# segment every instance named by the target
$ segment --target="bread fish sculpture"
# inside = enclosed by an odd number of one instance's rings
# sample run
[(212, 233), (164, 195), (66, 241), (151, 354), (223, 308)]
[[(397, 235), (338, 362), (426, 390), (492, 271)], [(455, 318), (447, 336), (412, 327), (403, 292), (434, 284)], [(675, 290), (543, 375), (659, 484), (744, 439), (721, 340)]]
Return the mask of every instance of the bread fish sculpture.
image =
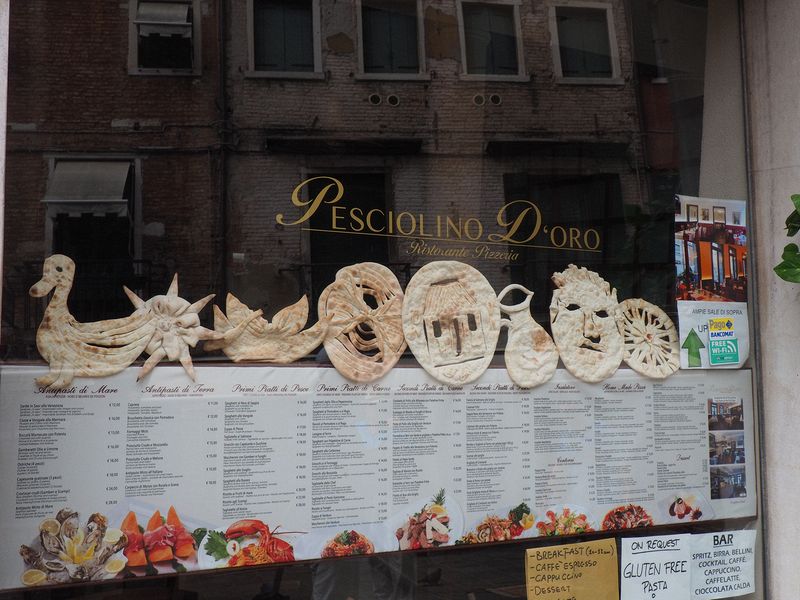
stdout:
[(201, 340), (221, 339), (225, 336), (201, 326), (198, 313), (213, 297), (213, 293), (192, 304), (178, 295), (178, 279), (176, 274), (166, 294), (156, 296), (145, 301), (125, 286), (124, 291), (134, 305), (134, 311), (126, 317), (81, 324), (70, 312), (67, 303), (76, 270), (75, 263), (68, 257), (57, 253), (44, 261), (42, 278), (30, 288), (29, 295), (39, 298), (53, 292), (36, 335), (37, 348), (50, 367), (48, 374), (36, 379), (37, 385), (49, 389), (64, 389), (70, 385), (74, 377), (101, 377), (118, 373), (130, 365), (144, 352), (150, 356), (139, 371), (138, 379), (143, 379), (161, 360), (179, 361), (188, 375), (194, 380), (196, 376), (189, 350)]

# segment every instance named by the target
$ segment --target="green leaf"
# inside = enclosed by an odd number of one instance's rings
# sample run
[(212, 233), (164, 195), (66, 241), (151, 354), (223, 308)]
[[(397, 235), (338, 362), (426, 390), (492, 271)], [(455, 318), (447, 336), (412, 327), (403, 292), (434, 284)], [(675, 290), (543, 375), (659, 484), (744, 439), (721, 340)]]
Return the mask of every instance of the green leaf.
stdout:
[(797, 244), (791, 243), (786, 245), (784, 249), (781, 257), (783, 261), (791, 262), (795, 262), (800, 261), (800, 248)]
[(530, 514), (531, 511), (527, 504), (523, 502), (521, 504), (509, 511), (509, 516), (513, 522), (519, 524), (526, 514)]
[(791, 196), (791, 200), (794, 205), (796, 210), (800, 212), (800, 194), (795, 194)]
[(199, 547), (202, 540), (206, 535), (208, 529), (204, 528), (197, 528), (192, 532), (192, 536), (195, 541), (196, 547)]
[(795, 235), (800, 229), (800, 214), (796, 209), (786, 218), (785, 224), (787, 231), (787, 235), (791, 237)]
[(172, 566), (175, 572), (178, 573), (183, 573), (187, 572), (187, 568), (176, 559), (172, 559)]
[(228, 541), (222, 532), (212, 530), (208, 532), (207, 540), (204, 546), (204, 549), (208, 555), (212, 556), (216, 561), (230, 557), (227, 551), (227, 545)]
[(773, 268), (775, 272), (780, 278), (790, 282), (800, 283), (800, 249), (797, 244), (788, 244), (784, 249), (782, 256), (782, 262)]

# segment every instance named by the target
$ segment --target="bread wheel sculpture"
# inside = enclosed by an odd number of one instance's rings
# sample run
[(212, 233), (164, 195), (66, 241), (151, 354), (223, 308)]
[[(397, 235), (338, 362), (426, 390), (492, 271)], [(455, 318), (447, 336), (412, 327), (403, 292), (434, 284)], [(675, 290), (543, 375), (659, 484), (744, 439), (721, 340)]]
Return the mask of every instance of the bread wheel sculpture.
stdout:
[(627, 299), (620, 303), (622, 318), (624, 345), (624, 360), (632, 369), (641, 374), (653, 378), (665, 378), (676, 372), (680, 367), (679, 342), (677, 330), (672, 321), (662, 309), (642, 299)]

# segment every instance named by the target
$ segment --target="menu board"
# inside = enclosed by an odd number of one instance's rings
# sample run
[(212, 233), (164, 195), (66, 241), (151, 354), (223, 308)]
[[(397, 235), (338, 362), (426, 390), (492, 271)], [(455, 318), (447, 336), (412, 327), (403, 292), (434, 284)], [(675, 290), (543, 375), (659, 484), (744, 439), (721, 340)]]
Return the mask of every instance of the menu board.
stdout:
[(652, 381), (625, 370), (599, 385), (583, 383), (561, 370), (546, 384), (528, 391), (510, 383), (504, 370), (491, 368), (477, 382), (462, 386), (443, 386), (419, 368), (397, 368), (375, 384), (351, 384), (329, 368), (287, 367), (198, 367), (198, 382), (189, 382), (181, 368), (161, 367), (139, 383), (134, 368), (104, 380), (77, 380), (71, 388), (56, 392), (36, 388), (34, 381), (43, 368), (9, 366), (0, 369), (0, 472), (5, 482), (0, 499), (0, 520), (8, 542), (0, 551), (1, 588), (404, 550), (754, 515), (756, 511), (751, 373), (745, 370), (714, 373), (680, 372), (665, 381)]

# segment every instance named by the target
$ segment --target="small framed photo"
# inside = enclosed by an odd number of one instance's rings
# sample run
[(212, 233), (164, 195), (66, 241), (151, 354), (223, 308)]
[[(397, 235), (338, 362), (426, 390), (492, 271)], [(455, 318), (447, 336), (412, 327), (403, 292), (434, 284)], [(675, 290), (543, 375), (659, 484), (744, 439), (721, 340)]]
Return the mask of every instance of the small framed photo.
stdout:
[(719, 207), (715, 206), (713, 209), (713, 219), (714, 223), (722, 223), (722, 224), (726, 223), (726, 207)]
[(741, 225), (741, 211), (733, 211), (732, 214), (732, 224), (735, 225)]
[(688, 204), (686, 205), (687, 213), (687, 222), (698, 222), (698, 205)]
[(700, 209), (700, 221), (705, 222), (711, 222), (710, 214), (710, 210), (708, 207), (704, 207)]

